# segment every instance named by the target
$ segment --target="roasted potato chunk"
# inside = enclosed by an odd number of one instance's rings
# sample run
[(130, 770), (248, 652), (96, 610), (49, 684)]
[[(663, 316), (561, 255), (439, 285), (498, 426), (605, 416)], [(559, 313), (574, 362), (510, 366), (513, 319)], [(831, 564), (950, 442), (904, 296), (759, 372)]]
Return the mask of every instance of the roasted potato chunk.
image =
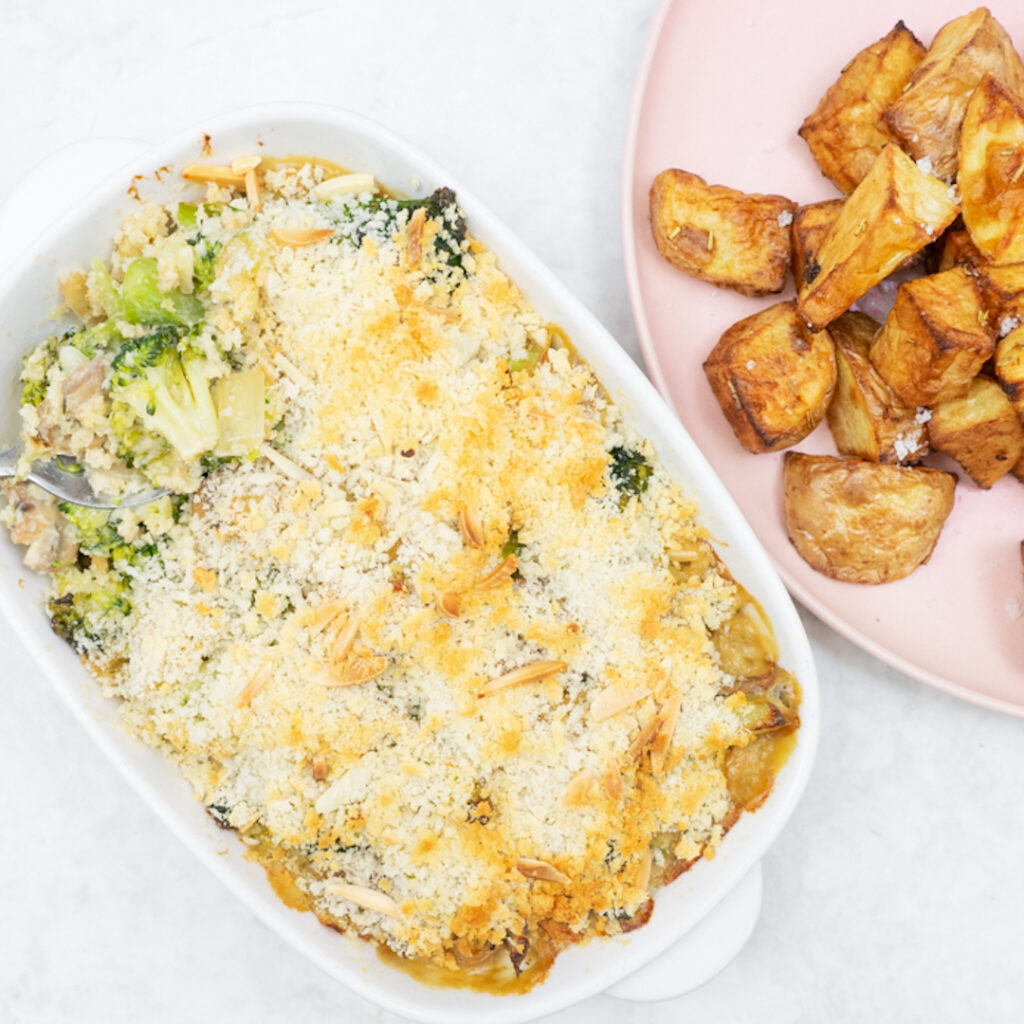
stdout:
[(944, 25), (936, 35), (922, 62), (914, 72), (906, 89), (885, 112), (884, 119), (888, 127), (915, 160), (928, 160), (933, 174), (950, 180), (957, 173), (960, 130), (971, 95), (987, 72), (1014, 92), (1024, 96), (1024, 66), (1005, 30), (986, 8), (981, 7)]
[(655, 178), (650, 194), (650, 214), (654, 238), (659, 252), (678, 269), (716, 285), (730, 287), (743, 294), (755, 296), (779, 292), (785, 286), (790, 257), (790, 230), (796, 204), (781, 196), (744, 193), (724, 186), (708, 184), (698, 176), (682, 170), (670, 169), (662, 172)]
[(997, 382), (980, 374), (971, 383), (966, 397), (936, 404), (932, 410), (932, 416), (927, 425), (929, 441), (937, 449), (953, 457), (979, 487), (987, 489), (1009, 472), (1024, 453), (1024, 430), (1010, 400)]
[(958, 209), (947, 187), (935, 177), (922, 171), (895, 145), (884, 148), (869, 172), (846, 201), (818, 253), (819, 272), (799, 300), (799, 311), (813, 327), (824, 327), (912, 256), (938, 237), (957, 215)]
[(817, 256), (823, 242), (842, 209), (845, 200), (837, 199), (819, 202), (799, 207), (794, 216), (792, 228), (792, 246), (791, 265), (798, 295), (803, 295), (820, 270)]
[(835, 345), (837, 369), (837, 385), (827, 412), (829, 428), (840, 453), (876, 462), (899, 463), (918, 461), (929, 452), (924, 424), (916, 418), (916, 409), (907, 407), (879, 375), (870, 360), (869, 350), (880, 325), (866, 314), (848, 311), (828, 327)]
[(870, 358), (881, 376), (908, 406), (924, 406), (966, 396), (972, 379), (995, 350), (995, 334), (982, 305), (980, 290), (974, 278), (961, 266), (942, 273), (915, 279), (900, 285), (893, 307), (871, 348)]
[(844, 67), (838, 79), (828, 90), (815, 109), (804, 121), (799, 130), (822, 172), (845, 194), (851, 193), (869, 171), (884, 145), (896, 140), (883, 119), (882, 114), (901, 94), (925, 54), (925, 48), (900, 20), (886, 36), (862, 50)]
[(989, 261), (995, 264), (1012, 264), (1024, 261), (1024, 110), (1024, 104), (991, 75), (986, 75), (974, 93), (967, 107), (960, 139), (958, 185), (961, 194), (963, 220), (973, 242)]
[(815, 456), (788, 451), (784, 463), (784, 511), (788, 534), (798, 553), (811, 567), (836, 580), (877, 585), (903, 578), (929, 560), (942, 527), (954, 504), (955, 475), (927, 467), (905, 467), (832, 456)]
[(1017, 327), (998, 342), (995, 352), (994, 368), (997, 378), (1018, 416), (1024, 423), (1024, 327)]
[(833, 345), (827, 331), (811, 332), (796, 312), (796, 305), (793, 301), (778, 303), (733, 325), (725, 332), (704, 363), (704, 369), (717, 401), (743, 447), (755, 454), (782, 449), (798, 442), (818, 425), (825, 413), (835, 385), (836, 371)]
[(998, 334), (1004, 336), (1017, 327), (1024, 323), (1024, 263), (1001, 266), (979, 265), (976, 271), (984, 305)]
[(957, 266), (963, 266), (974, 272), (987, 261), (974, 245), (966, 229), (954, 227), (945, 233), (942, 239), (938, 260), (935, 266), (936, 272), (942, 272)]

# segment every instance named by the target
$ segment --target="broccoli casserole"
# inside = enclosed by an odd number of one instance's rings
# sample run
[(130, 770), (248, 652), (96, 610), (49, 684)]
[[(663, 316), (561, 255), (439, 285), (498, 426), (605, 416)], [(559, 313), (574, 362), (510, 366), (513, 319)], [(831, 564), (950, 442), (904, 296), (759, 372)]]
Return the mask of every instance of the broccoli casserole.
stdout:
[(56, 502), (23, 479), (7, 483), (3, 517), (30, 567), (49, 575), (48, 616), (118, 706), (126, 728), (174, 760), (218, 824), (237, 831), (288, 903), (432, 972), (431, 979), (513, 992), (534, 985), (568, 944), (641, 926), (653, 911), (652, 891), (715, 850), (739, 815), (764, 801), (798, 728), (798, 684), (782, 667), (758, 607), (720, 564), (689, 502), (556, 325), (544, 321), (470, 232), (453, 194), (444, 188), (423, 199), (394, 199), (371, 178), (317, 162), (249, 158), (228, 167), (193, 165), (184, 174), (198, 189), (193, 202), (138, 205), (119, 230), (109, 257), (63, 277), (65, 301), (80, 322), (27, 354), (22, 375), (23, 470), (38, 458), (65, 457), (101, 491), (125, 496), (155, 485), (170, 493), (150, 503), (107, 513)]

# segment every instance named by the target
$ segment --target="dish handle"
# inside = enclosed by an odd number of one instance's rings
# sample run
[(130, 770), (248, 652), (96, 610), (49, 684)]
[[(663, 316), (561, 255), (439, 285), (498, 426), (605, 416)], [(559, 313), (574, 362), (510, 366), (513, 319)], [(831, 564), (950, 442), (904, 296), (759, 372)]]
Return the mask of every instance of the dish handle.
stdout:
[(0, 273), (6, 270), (29, 243), (48, 223), (40, 221), (40, 210), (50, 213), (49, 223), (56, 221), (119, 168), (137, 157), (149, 144), (138, 140), (116, 137), (101, 137), (80, 140), (69, 144), (45, 157), (24, 175), (7, 194), (0, 206)]
[(759, 862), (728, 895), (701, 921), (680, 940), (649, 963), (606, 990), (607, 994), (623, 1000), (638, 1002), (651, 1002), (669, 999), (689, 993), (713, 978), (733, 960), (750, 938), (760, 914), (762, 898), (762, 870)]

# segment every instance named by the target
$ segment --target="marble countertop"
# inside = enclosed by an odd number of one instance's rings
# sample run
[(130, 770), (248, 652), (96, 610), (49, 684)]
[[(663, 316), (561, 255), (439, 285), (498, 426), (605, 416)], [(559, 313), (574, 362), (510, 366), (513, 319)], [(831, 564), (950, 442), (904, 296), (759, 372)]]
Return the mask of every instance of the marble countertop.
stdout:
[[(618, 211), (621, 158), (631, 87), (655, 0), (525, 0), (472, 4), (437, 0), (287, 4), (280, 1), (154, 4), (0, 3), (0, 109), (5, 132), (0, 198), (42, 158), (73, 140), (104, 135), (156, 140), (229, 107), (287, 98), (336, 103), (376, 117), (450, 167), (515, 230), (639, 360), (623, 275)], [(638, 1005), (601, 997), (550, 1019), (604, 1024), (697, 1019), (712, 1010), (733, 1021), (790, 1022), (1020, 1020), (1024, 989), (1019, 933), (1024, 914), (1024, 800), (1024, 722), (953, 699), (882, 664), (804, 612), (823, 682), (824, 726), (817, 766), (804, 801), (763, 864), (765, 893), (761, 919), (740, 957), (701, 989), (667, 1004)], [(332, 1021), (397, 1021), (351, 994), (280, 941), (194, 860), (138, 800), (57, 700), (8, 625), (0, 623), (0, 779), (0, 1022), (19, 1022)]]

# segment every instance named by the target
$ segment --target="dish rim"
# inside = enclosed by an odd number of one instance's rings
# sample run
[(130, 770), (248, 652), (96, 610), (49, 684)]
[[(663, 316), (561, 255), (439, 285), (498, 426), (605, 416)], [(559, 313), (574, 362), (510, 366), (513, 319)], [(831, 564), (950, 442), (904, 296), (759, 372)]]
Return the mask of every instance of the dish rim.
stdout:
[[(625, 413), (631, 419), (655, 417), (659, 432), (674, 440), (670, 451), (659, 446), (663, 462), (677, 462), (700, 481), (700, 510), (729, 520), (729, 537), (737, 544), (726, 565), (741, 557), (758, 568), (757, 588), (771, 596), (770, 618), (780, 643), (792, 649), (794, 657), (787, 664), (800, 679), (803, 696), (799, 742), (768, 804), (770, 825), (735, 829), (744, 835), (723, 880), (693, 898), (699, 913), (673, 936), (645, 951), (642, 960), (617, 973), (606, 971), (588, 979), (586, 967), (573, 982), (561, 982), (545, 993), (548, 980), (522, 995), (503, 1000), (462, 992), (469, 1012), (455, 1014), (440, 1001), (435, 1009), (428, 1006), (430, 992), (455, 992), (417, 987), (420, 999), (407, 999), (347, 964), (351, 943), (341, 939), (334, 946), (344, 952), (337, 958), (323, 955), (295, 929), (289, 929), (267, 905), (280, 903), (265, 881), (259, 894), (213, 850), (208, 837), (147, 780), (107, 727), (91, 713), (85, 699), (74, 696), (81, 683), (96, 687), (83, 669), (71, 672), (77, 679), (65, 678), (68, 651), (54, 651), (52, 634), (35, 606), (18, 597), (18, 587), (6, 586), (4, 566), (0, 564), (0, 607), (69, 709), (136, 791), (183, 843), (255, 913), (284, 939), (356, 993), (393, 1012), (424, 1021), (475, 1020), (484, 1005), (491, 1021), (523, 1021), (562, 1009), (602, 991), (662, 953), (705, 917), (763, 855), (781, 832), (805, 789), (813, 764), (820, 727), (819, 689), (810, 645), (797, 612), (755, 535), (710, 467), (675, 416), (638, 367), (598, 321), (543, 264), (473, 193), (416, 147), (369, 118), (340, 108), (317, 104), (281, 103), (244, 107), (206, 119), (149, 148), (105, 178), (101, 184), (54, 221), (17, 255), (0, 279), (0, 303), (10, 298), (28, 263), (36, 262), (56, 241), (77, 237), (87, 220), (122, 191), (134, 174), (185, 161), (201, 136), (245, 132), (257, 137), (275, 123), (314, 122), (325, 134), (336, 128), (361, 136), (368, 145), (416, 168), (424, 177), (452, 185), (474, 229), (496, 253), (502, 266), (517, 265), (539, 280), (544, 302), (584, 328), (587, 348), (596, 347), (606, 368), (598, 374), (605, 386), (621, 388), (642, 411)], [(584, 961), (602, 940), (574, 948)], [(671, 886), (657, 891), (660, 900)], [(668, 468), (677, 480), (681, 470)]]

